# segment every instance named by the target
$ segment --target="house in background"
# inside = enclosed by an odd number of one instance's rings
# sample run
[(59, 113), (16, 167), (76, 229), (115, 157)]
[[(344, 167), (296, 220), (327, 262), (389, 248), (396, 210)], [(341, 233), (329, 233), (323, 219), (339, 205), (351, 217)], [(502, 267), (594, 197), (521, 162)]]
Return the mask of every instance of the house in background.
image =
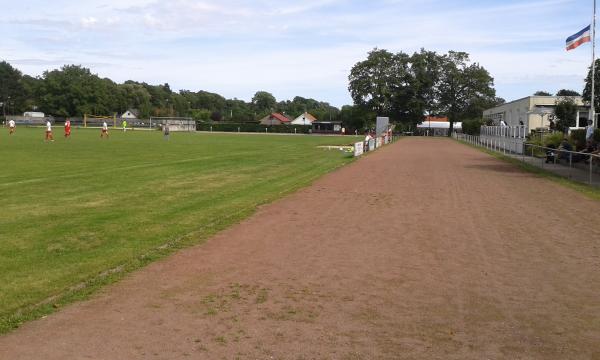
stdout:
[(313, 115), (307, 112), (306, 112), (299, 116), (290, 123), (293, 125), (310, 125), (315, 121), (317, 120)]
[(121, 115), (120, 118), (125, 119), (137, 119), (137, 111), (132, 109), (133, 110), (128, 110)]
[(269, 115), (260, 120), (260, 124), (263, 125), (288, 125), (291, 123), (291, 119), (280, 113), (273, 113)]

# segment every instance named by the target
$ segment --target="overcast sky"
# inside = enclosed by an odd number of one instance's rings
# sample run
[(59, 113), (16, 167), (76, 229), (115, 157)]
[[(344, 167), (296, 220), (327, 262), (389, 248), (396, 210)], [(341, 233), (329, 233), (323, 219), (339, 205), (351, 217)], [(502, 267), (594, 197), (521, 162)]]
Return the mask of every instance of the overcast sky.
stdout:
[(536, 90), (556, 91), (564, 87), (582, 92), (584, 76), (591, 61), (591, 45), (586, 44), (572, 51), (565, 52), (565, 39), (591, 23), (592, 0), (539, 0), (535, 1), (489, 0), (306, 0), (302, 1), (274, 0), (243, 1), (237, 0), (161, 0), (81, 0), (77, 1), (57, 0), (0, 0), (0, 57), (28, 75), (41, 75), (44, 70), (60, 68), (63, 64), (81, 64), (99, 75), (120, 82), (130, 79), (155, 84), (168, 82), (172, 89), (205, 90), (218, 93), (226, 97), (249, 100), (257, 90), (269, 91), (279, 100), (290, 99), (297, 95), (327, 101), (336, 106), (352, 103), (347, 90), (349, 72), (353, 64), (367, 57), (367, 52), (375, 47), (411, 53), (423, 47), (443, 53), (449, 50), (466, 51), (493, 75), (498, 96), (511, 100), (532, 94)]

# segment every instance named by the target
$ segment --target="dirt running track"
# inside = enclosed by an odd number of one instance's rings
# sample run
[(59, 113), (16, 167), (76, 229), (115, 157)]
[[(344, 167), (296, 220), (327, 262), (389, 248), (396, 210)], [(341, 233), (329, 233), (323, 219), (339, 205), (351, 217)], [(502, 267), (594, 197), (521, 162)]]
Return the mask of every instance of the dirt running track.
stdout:
[(573, 191), (521, 171), (480, 152), (446, 139), (409, 138), (383, 149), (317, 181), (314, 185), (262, 209), (249, 219), (199, 246), (185, 250), (135, 273), (86, 302), (76, 304), (0, 338), (0, 359), (455, 359), (600, 359), (600, 202), (589, 200)]

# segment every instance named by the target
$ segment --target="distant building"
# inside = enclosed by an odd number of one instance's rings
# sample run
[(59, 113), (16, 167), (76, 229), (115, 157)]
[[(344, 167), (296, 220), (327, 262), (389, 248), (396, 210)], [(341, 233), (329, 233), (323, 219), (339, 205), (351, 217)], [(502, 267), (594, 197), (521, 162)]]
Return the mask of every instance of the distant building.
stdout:
[(307, 112), (305, 112), (292, 121), (291, 122), (292, 125), (310, 125), (315, 121), (317, 120), (313, 115)]
[[(418, 132), (424, 135), (435, 136), (447, 136), (450, 128), (450, 123), (448, 117), (444, 116), (426, 116), (423, 122), (417, 125)], [(454, 122), (453, 127), (454, 131), (462, 131), (462, 122)]]
[(283, 125), (281, 124), (287, 125), (291, 123), (291, 119), (290, 119), (284, 115), (279, 113), (273, 113), (269, 115), (260, 120), (260, 124), (265, 125)]
[[(494, 125), (520, 126), (518, 125), (526, 126), (528, 130), (550, 128), (550, 121), (554, 119), (554, 111), (556, 103), (561, 97), (553, 96), (529, 96), (506, 103), (484, 111), (483, 116), (484, 120), (491, 120)], [(573, 96), (569, 97), (574, 100), (578, 107), (575, 128), (586, 127), (589, 115), (589, 106), (585, 105), (581, 96)]]
[(135, 111), (136, 110), (127, 110), (127, 111), (123, 113), (120, 117), (120, 118), (125, 119), (137, 119), (137, 115)]
[(23, 113), (23, 117), (32, 118), (44, 118), (45, 116), (46, 115), (42, 112), (35, 112), (31, 111), (29, 112), (25, 112)]
[(337, 134), (341, 134), (342, 125), (342, 121), (312, 121), (312, 133)]

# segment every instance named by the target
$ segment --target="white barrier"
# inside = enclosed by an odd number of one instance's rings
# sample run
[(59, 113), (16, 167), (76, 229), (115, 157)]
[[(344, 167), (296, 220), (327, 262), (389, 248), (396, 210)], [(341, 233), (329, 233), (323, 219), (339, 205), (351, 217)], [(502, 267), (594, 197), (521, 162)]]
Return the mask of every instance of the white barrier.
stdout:
[(357, 157), (369, 151), (373, 151), (383, 146), (392, 142), (393, 138), (387, 134), (383, 136), (369, 139), (369, 141), (363, 141), (354, 143), (354, 156)]

